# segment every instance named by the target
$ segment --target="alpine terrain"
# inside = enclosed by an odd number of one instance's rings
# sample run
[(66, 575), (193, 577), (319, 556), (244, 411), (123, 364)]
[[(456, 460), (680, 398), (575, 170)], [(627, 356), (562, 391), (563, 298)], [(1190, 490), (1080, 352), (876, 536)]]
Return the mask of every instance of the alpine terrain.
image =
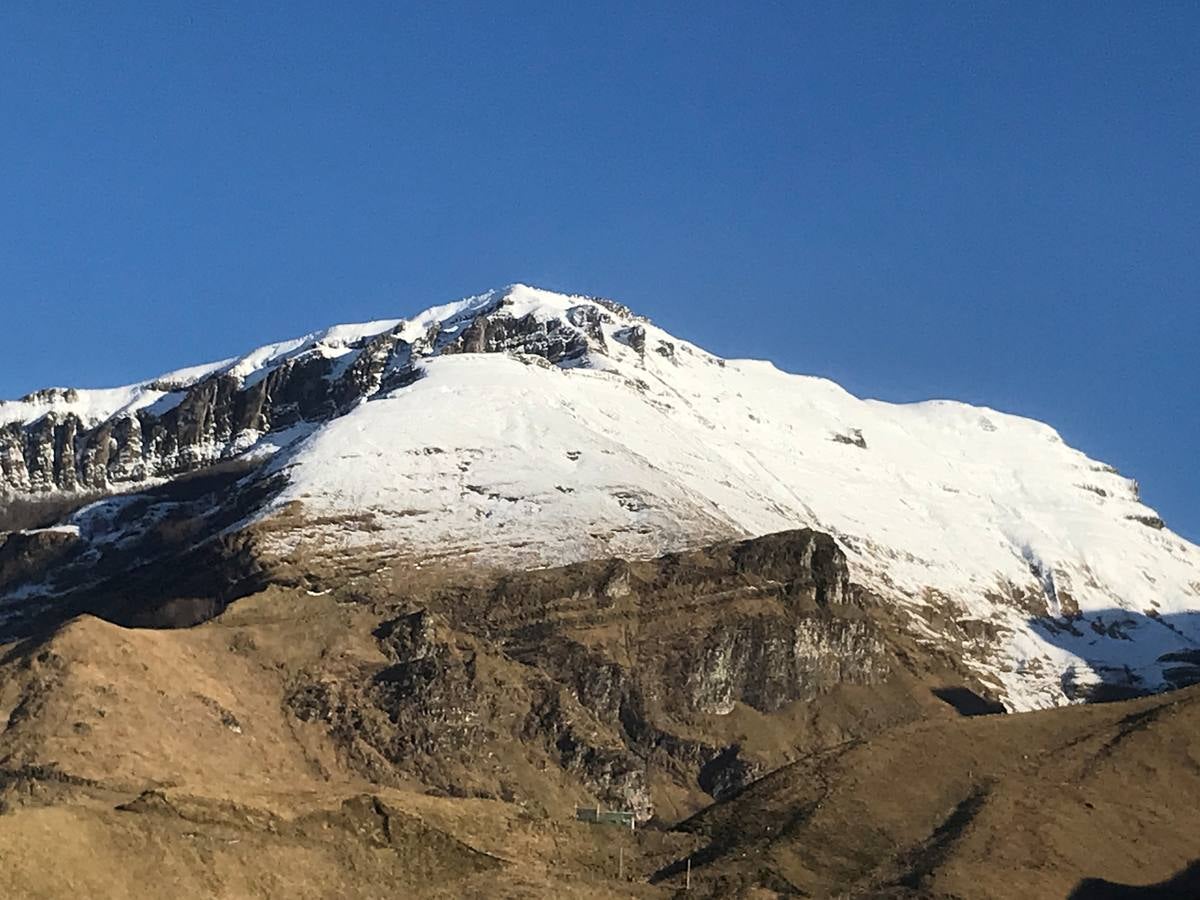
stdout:
[[(395, 320), (341, 326), (117, 389), (50, 388), (0, 405), (0, 843), (2, 896), (674, 896), (1102, 897), (1128, 883), (1191, 891), (1196, 848), (1183, 827), (1200, 799), (1200, 752), (1194, 745), (1200, 683), (1200, 552), (1140, 501), (1137, 482), (1072, 448), (1044, 423), (951, 401), (894, 404), (856, 398), (831, 381), (713, 355), (612, 301), (514, 285)], [(577, 806), (627, 811), (634, 830), (577, 821)]]

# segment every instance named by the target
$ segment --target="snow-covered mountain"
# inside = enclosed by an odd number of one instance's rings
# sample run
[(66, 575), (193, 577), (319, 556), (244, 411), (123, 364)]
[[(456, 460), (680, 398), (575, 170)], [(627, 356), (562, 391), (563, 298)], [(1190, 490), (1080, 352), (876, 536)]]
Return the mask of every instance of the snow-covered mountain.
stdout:
[[(125, 388), (102, 391), (49, 390), (0, 406), (0, 490), (11, 496), (137, 490), (231, 457), (270, 458), (247, 478), (279, 486), (226, 530), (267, 525), (271, 552), (321, 557), (372, 553), (413, 562), (536, 566), (614, 555), (643, 557), (725, 538), (807, 527), (831, 533), (845, 550), (855, 582), (910, 613), (910, 632), (926, 642), (954, 647), (1013, 709), (1059, 704), (1101, 680), (1151, 690), (1196, 677), (1200, 636), (1200, 549), (1171, 532), (1139, 499), (1136, 483), (1065, 444), (1047, 424), (946, 400), (900, 405), (856, 398), (829, 380), (785, 373), (766, 362), (721, 359), (656, 327), (617, 303), (514, 285), (398, 320), (343, 326)], [(80, 509), (69, 525), (86, 542), (110, 541), (121, 528), (118, 500)]]

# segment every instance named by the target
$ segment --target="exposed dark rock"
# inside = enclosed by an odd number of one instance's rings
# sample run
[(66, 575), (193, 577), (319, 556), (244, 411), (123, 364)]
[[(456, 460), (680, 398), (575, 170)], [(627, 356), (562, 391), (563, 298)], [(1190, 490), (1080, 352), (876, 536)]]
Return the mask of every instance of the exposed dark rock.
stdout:
[(432, 616), (426, 610), (419, 610), (410, 614), (386, 621), (376, 630), (375, 635), (391, 657), (399, 663), (407, 664), (434, 655), (436, 632)]
[(698, 780), (701, 787), (716, 800), (725, 799), (764, 773), (765, 766), (755, 763), (750, 763), (739, 757), (740, 747), (735, 744), (723, 750), (704, 765), (698, 773)]
[(1159, 516), (1128, 515), (1126, 518), (1151, 528), (1158, 530), (1165, 528), (1165, 523)]
[(867, 444), (861, 430), (856, 428), (852, 428), (846, 433), (837, 433), (832, 436), (832, 440), (839, 443), (855, 446), (861, 449), (867, 449)]
[(79, 537), (73, 533), (60, 531), (37, 531), (33, 532), (12, 532), (0, 540), (0, 588), (10, 588), (30, 581), (39, 580), (74, 556), (80, 548)]
[(630, 327), (622, 329), (613, 334), (616, 340), (632, 349), (640, 356), (644, 357), (645, 351), (646, 333), (645, 328), (639, 325), (635, 325)]
[(611, 322), (611, 316), (595, 307), (587, 305), (581, 305), (570, 308), (567, 312), (568, 321), (577, 328), (581, 329), (587, 338), (594, 346), (602, 351), (606, 351), (607, 347), (601, 326), (604, 322)]
[(630, 319), (641, 322), (649, 321), (644, 317), (635, 313), (627, 306), (611, 299), (598, 297), (587, 297), (593, 302), (624, 319)]
[(561, 320), (540, 321), (532, 313), (517, 319), (507, 315), (498, 314), (478, 316), (451, 341), (441, 346), (443, 353), (488, 353), (516, 351), (542, 357), (553, 363), (579, 359), (588, 351), (588, 339), (575, 328), (565, 328)]
[[(166, 380), (151, 385), (170, 394), (161, 403), (101, 422), (85, 423), (72, 413), (49, 412), (33, 421), (0, 426), (0, 496), (61, 491), (106, 491), (152, 478), (191, 472), (236, 455), (263, 435), (308, 422), (321, 422), (345, 413), (360, 402), (411, 383), (421, 376), (420, 359), (438, 353), (519, 353), (559, 365), (578, 365), (589, 352), (607, 352), (601, 325), (612, 317), (602, 308), (583, 303), (567, 311), (565, 319), (540, 320), (532, 314), (514, 318), (500, 299), (433, 328), (431, 333), (413, 344), (401, 338), (399, 328), (356, 341), (345, 356), (332, 359), (311, 348), (300, 350), (247, 379), (221, 371), (194, 383)], [(79, 399), (76, 390), (54, 388), (28, 395), (21, 403), (69, 403)]]

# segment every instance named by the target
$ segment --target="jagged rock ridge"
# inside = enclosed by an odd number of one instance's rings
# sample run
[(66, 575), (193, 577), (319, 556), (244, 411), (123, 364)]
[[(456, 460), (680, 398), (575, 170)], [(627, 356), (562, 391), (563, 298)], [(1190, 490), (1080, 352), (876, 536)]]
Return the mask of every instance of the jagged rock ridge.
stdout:
[(539, 356), (556, 365), (580, 360), (590, 348), (605, 350), (599, 322), (612, 319), (601, 305), (579, 305), (566, 310), (565, 320), (497, 314), (506, 301), (503, 292), (494, 291), (468, 301), (463, 313), (430, 322), (424, 334), (414, 334), (414, 323), (402, 321), (339, 328), (257, 351), (242, 359), (113, 391), (91, 392), (59, 388), (45, 389), (4, 404), (0, 414), (0, 491), (9, 494), (120, 488), (144, 481), (186, 473), (259, 447), (267, 435), (333, 419), (359, 402), (402, 386), (418, 376), (417, 360), (438, 354), (519, 352)]

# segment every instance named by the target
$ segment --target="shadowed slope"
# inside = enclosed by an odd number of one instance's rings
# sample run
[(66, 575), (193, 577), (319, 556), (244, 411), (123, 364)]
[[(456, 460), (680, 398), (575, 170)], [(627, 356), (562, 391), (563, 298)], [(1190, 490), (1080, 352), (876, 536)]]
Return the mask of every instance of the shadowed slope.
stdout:
[[(1167, 878), (1194, 859), (1197, 844), (1191, 824), (1200, 805), (1200, 752), (1193, 737), (1200, 731), (1200, 689), (1194, 688), (1154, 698), (1049, 712), (919, 723), (807, 758), (773, 773), (679, 827), (707, 840), (692, 874), (702, 897), (739, 897), (757, 886), (802, 895), (896, 896), (995, 898), (1066, 897), (1084, 877), (1131, 883)], [(659, 877), (678, 883), (678, 864), (664, 869)]]

